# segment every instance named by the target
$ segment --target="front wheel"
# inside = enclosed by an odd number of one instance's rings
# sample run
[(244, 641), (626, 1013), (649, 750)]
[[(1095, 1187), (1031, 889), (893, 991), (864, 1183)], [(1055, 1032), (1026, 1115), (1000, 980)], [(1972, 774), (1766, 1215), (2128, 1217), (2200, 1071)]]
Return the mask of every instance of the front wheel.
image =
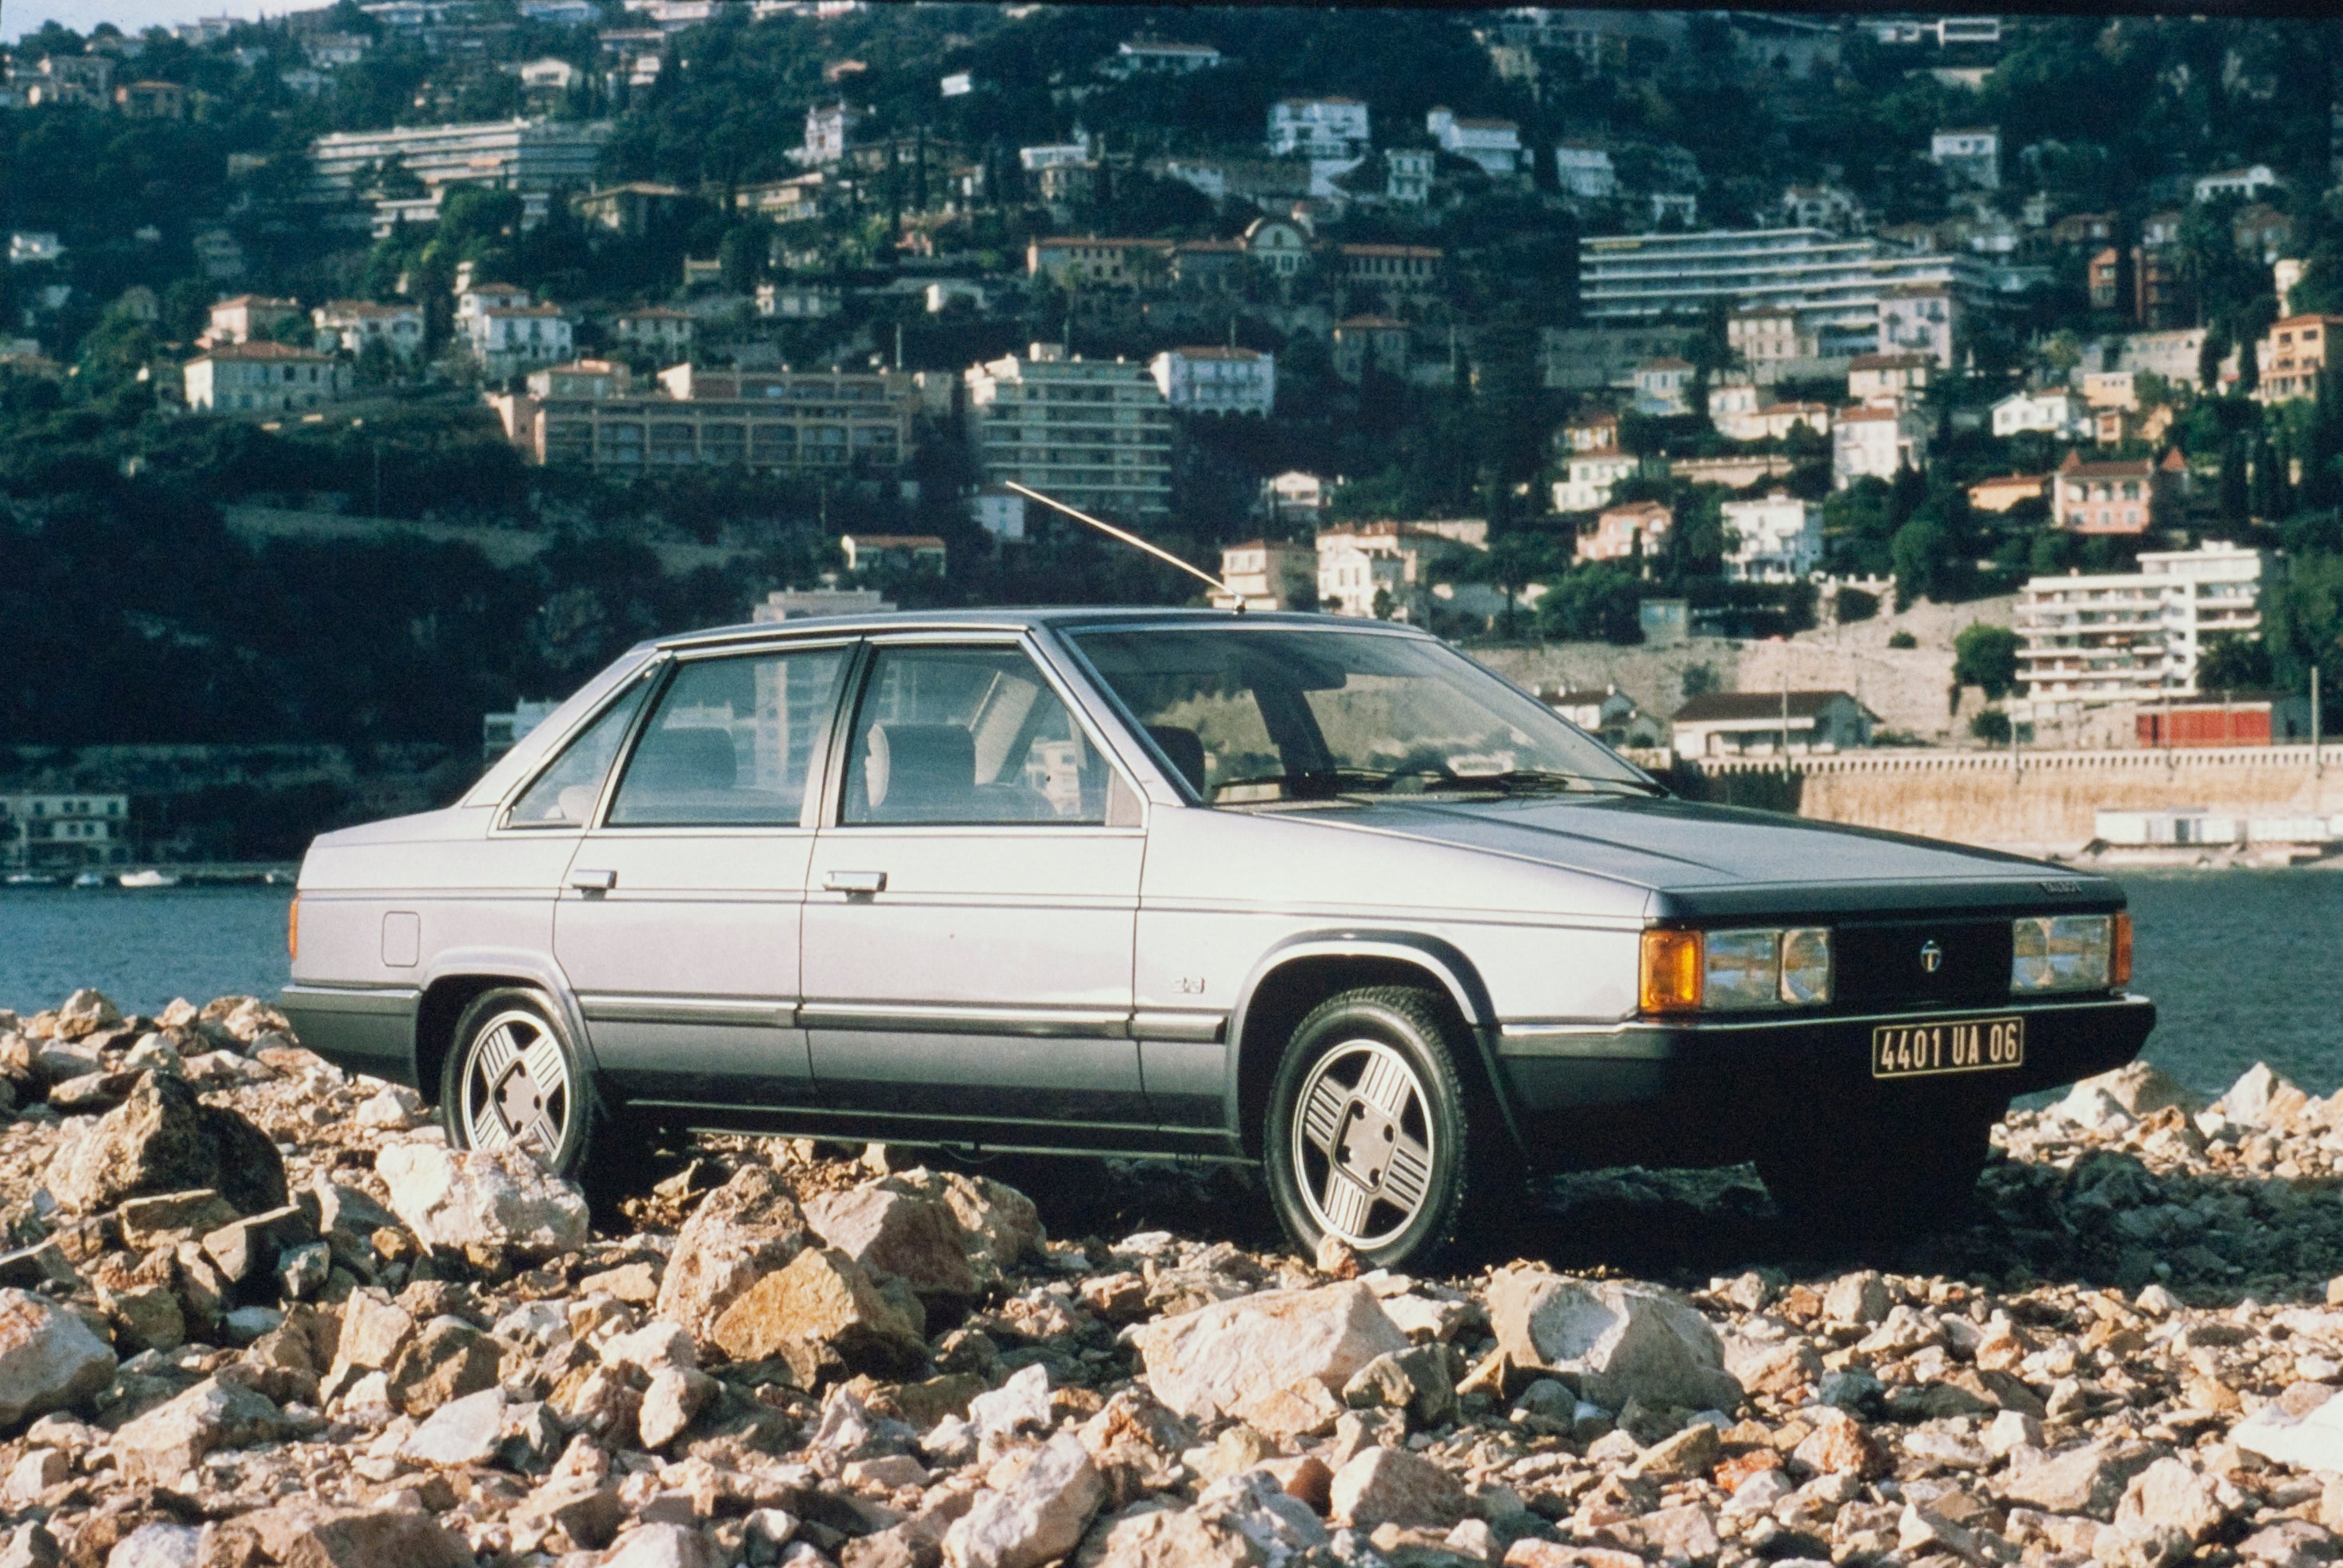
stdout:
[(1285, 1231), (1304, 1254), (1314, 1254), (1323, 1238), (1337, 1237), (1370, 1266), (1401, 1267), (1427, 1259), (1452, 1238), (1462, 1215), (1470, 1171), (1487, 1168), (1503, 1132), (1493, 1120), (1472, 1115), (1450, 1042), (1454, 1030), (1434, 997), (1403, 987), (1346, 991), (1322, 1003), (1302, 1021), (1289, 1041), (1272, 1086), (1263, 1131), (1271, 1199)]

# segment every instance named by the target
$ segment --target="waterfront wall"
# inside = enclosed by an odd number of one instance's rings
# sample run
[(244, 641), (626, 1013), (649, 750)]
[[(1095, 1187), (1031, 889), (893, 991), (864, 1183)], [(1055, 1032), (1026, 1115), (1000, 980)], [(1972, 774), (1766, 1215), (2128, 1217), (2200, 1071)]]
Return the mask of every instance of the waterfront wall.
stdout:
[(2154, 751), (1884, 751), (1798, 759), (1786, 774), (1779, 762), (1688, 759), (1678, 766), (1688, 789), (1711, 799), (1970, 843), (2037, 847), (2079, 847), (2094, 838), (2097, 809), (2153, 809), (2199, 807), (2247, 817), (2343, 814), (2343, 746), (2295, 746)]

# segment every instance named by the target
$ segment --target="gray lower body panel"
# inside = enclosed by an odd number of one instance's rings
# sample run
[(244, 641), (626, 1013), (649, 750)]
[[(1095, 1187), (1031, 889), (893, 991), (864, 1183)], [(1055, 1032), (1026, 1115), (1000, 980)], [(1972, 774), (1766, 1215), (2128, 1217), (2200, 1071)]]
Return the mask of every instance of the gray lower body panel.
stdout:
[(420, 1089), (415, 1075), (415, 1024), (420, 992), (412, 989), (360, 989), (294, 985), (282, 988), (278, 1003), (302, 1045), (339, 1068)]

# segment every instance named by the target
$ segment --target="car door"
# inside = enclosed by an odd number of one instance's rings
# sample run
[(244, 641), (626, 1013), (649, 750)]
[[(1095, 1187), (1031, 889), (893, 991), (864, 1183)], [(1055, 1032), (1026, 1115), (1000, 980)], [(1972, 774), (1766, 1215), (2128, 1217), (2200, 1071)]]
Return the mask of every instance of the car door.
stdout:
[(806, 810), (808, 778), (817, 777), (852, 643), (705, 653), (679, 658), (635, 736), (598, 817), (579, 841), (554, 915), (556, 954), (576, 990), (598, 1066), (623, 1098), (640, 1102), (735, 1106), (798, 1104), (810, 1097), (811, 1075), (803, 1030), (798, 1026), (799, 921), (813, 833)]
[(1030, 652), (1017, 640), (907, 637), (873, 641), (831, 772), (839, 793), (817, 838), (804, 913), (804, 1013), (814, 1077), (824, 1105), (901, 1117), (1001, 1130), (1038, 1123), (1146, 1123), (1136, 1043), (1130, 1038), (1134, 921), (1145, 840), (1139, 800)]

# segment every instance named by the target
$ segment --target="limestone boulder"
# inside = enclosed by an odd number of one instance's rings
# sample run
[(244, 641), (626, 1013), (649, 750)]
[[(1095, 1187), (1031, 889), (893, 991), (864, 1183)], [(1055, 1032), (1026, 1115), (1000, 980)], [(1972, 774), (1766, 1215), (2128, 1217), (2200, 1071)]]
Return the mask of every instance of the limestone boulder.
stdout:
[(1068, 1554), (1081, 1541), (1106, 1493), (1105, 1483), (1079, 1437), (1063, 1432), (1042, 1447), (1005, 1489), (980, 1492), (967, 1513), (953, 1523), (943, 1539), (944, 1558), (952, 1568), (1035, 1568)]
[(388, 1189), (390, 1206), (406, 1227), (427, 1246), (458, 1251), (489, 1249), (543, 1258), (573, 1250), (586, 1241), (589, 1221), (588, 1201), (576, 1185), (548, 1172), (519, 1149), (457, 1151), (438, 1143), (418, 1141), (388, 1145), (377, 1157), (377, 1169)]
[(829, 1248), (808, 1248), (780, 1270), (764, 1275), (729, 1304), (715, 1322), (712, 1338), (735, 1361), (784, 1359), (802, 1387), (812, 1388), (830, 1378), (860, 1372), (897, 1378), (916, 1371), (926, 1358), (926, 1346), (918, 1329), (878, 1291), (863, 1270), (843, 1252)]
[(1371, 1445), (1346, 1462), (1334, 1475), (1329, 1498), (1335, 1521), (1366, 1532), (1386, 1523), (1406, 1527), (1446, 1531), (1462, 1521), (1470, 1506), (1462, 1483), (1434, 1462), (1413, 1452)]
[(1147, 1383), (1163, 1405), (1196, 1420), (1234, 1413), (1254, 1398), (1311, 1382), (1336, 1393), (1375, 1357), (1406, 1352), (1411, 1343), (1364, 1283), (1348, 1282), (1311, 1289), (1265, 1292), (1237, 1298), (1141, 1325), (1130, 1333), (1142, 1358)]
[(418, 1509), (368, 1506), (345, 1509), (305, 1502), (248, 1513), (239, 1522), (256, 1533), (270, 1558), (283, 1568), (472, 1568), (475, 1559), (463, 1539)]
[(150, 1072), (143, 1074), (123, 1102), (99, 1118), (69, 1120), (45, 1172), (47, 1190), (68, 1212), (93, 1215), (139, 1197), (211, 1188), (239, 1213), (259, 1213), (287, 1202), (286, 1170), (272, 1138), (236, 1111), (206, 1103), (179, 1078)]
[(804, 1208), (807, 1223), (824, 1242), (853, 1258), (867, 1272), (896, 1275), (921, 1298), (967, 1298), (978, 1293), (978, 1282), (963, 1247), (960, 1227), (949, 1206), (934, 1199), (867, 1185), (849, 1191), (820, 1194), (808, 1201)]
[(1725, 1370), (1723, 1341), (1704, 1316), (1683, 1297), (1659, 1287), (1627, 1282), (1582, 1282), (1534, 1268), (1499, 1271), (1488, 1292), (1489, 1311), (1500, 1346), (1515, 1365), (1576, 1373), (1584, 1398), (1612, 1410), (1623, 1409), (1632, 1398), (1646, 1405), (1733, 1410), (1744, 1398), (1741, 1384)]
[(12, 1427), (28, 1416), (67, 1408), (106, 1387), (114, 1375), (117, 1360), (111, 1347), (77, 1317), (42, 1296), (14, 1289), (0, 1289), (0, 1430)]
[(171, 1484), (216, 1449), (246, 1447), (284, 1437), (288, 1425), (277, 1404), (254, 1389), (212, 1377), (126, 1423), (110, 1442), (118, 1464), (134, 1477), (152, 1484)]
[(675, 1248), (660, 1278), (654, 1309), (657, 1316), (682, 1324), (698, 1339), (710, 1339), (718, 1317), (761, 1277), (785, 1268), (806, 1246), (806, 1219), (781, 1180), (768, 1166), (749, 1164), (703, 1200), (678, 1233)]

